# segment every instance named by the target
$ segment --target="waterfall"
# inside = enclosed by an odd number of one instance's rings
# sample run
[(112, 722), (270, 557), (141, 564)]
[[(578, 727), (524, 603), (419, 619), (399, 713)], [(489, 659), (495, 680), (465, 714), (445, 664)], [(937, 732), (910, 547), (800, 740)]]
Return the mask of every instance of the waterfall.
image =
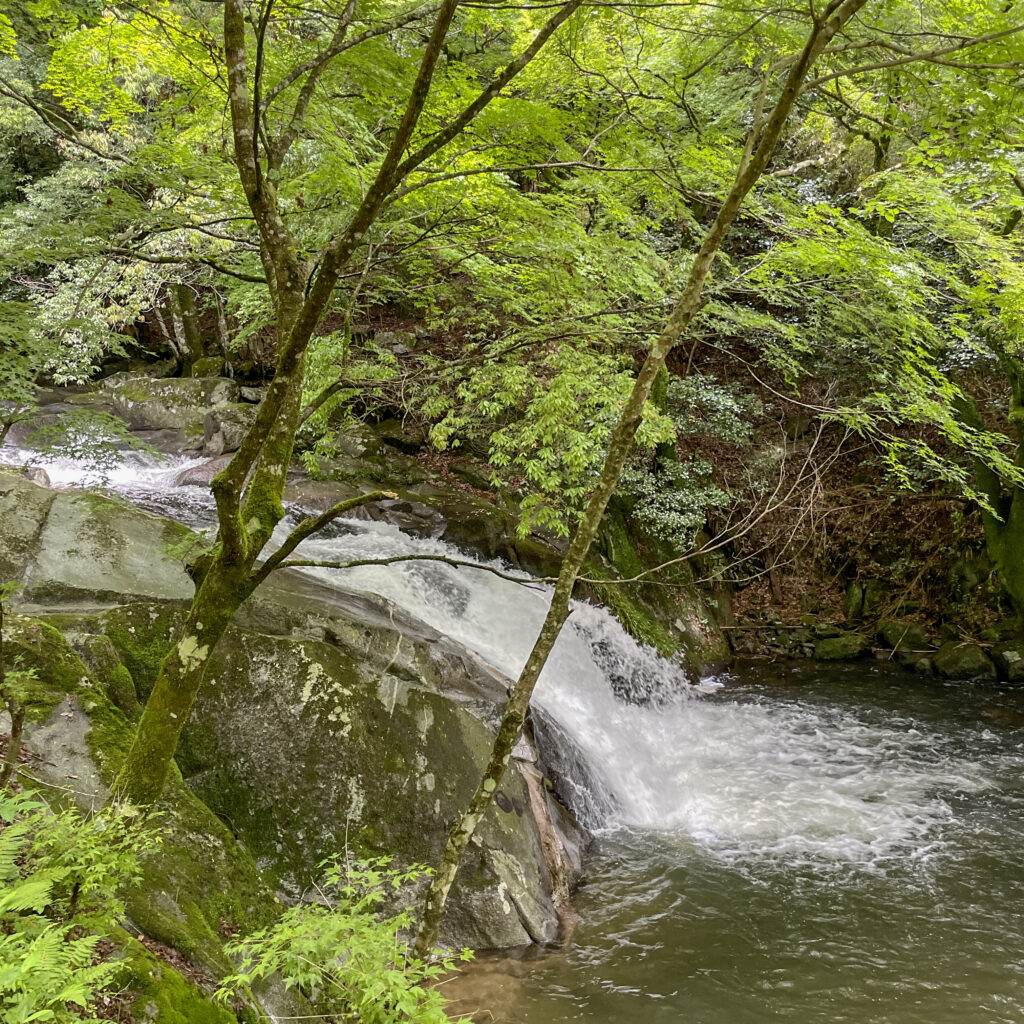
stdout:
[[(577, 601), (542, 675), (534, 698), (534, 723), (547, 765), (573, 809), (593, 828), (657, 831), (730, 861), (763, 858), (877, 866), (895, 858), (928, 856), (955, 815), (942, 793), (978, 791), (989, 785), (981, 769), (914, 720), (868, 720), (839, 706), (732, 691), (716, 680), (689, 680), (679, 667), (636, 643), (605, 609)], [(319, 579), (378, 594), (467, 647), (511, 680), (517, 676), (538, 633), (550, 598), (550, 587), (526, 581), (515, 582), (475, 568), (421, 561), (341, 570), (305, 569)], [(162, 462), (128, 454), (105, 484), (143, 506), (203, 527), (215, 522), (207, 490), (173, 485), (181, 469), (202, 460)], [(410, 536), (389, 523), (346, 519), (299, 547), (301, 557), (335, 561), (425, 553), (465, 559), (465, 554), (440, 541)], [(55, 485), (94, 483), (80, 466), (57, 459), (45, 464)]]

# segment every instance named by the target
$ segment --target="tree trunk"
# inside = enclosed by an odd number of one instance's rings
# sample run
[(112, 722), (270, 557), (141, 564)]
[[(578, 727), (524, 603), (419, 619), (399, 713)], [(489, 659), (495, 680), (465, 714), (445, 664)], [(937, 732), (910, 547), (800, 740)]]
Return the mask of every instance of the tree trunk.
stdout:
[(112, 789), (111, 799), (148, 809), (160, 798), (178, 742), (204, 678), (209, 659), (237, 609), (250, 594), (246, 586), (247, 571), (244, 566), (226, 566), (222, 555), (216, 558), (204, 578), (194, 599), (177, 643), (164, 658), (155, 684), (134, 734), (131, 746)]
[(170, 295), (173, 321), (182, 363), (182, 375), (188, 377), (192, 375), (192, 369), (195, 362), (203, 357), (204, 353), (198, 322), (198, 316), (194, 292), (188, 285), (179, 284), (171, 287)]
[(568, 615), (573, 587), (620, 477), (641, 420), (643, 409), (670, 350), (681, 340), (703, 303), (703, 288), (727, 232), (745, 198), (766, 167), (809, 70), (831, 38), (868, 0), (848, 0), (830, 5), (826, 20), (815, 21), (805, 46), (792, 65), (779, 99), (762, 126), (757, 119), (732, 188), (697, 253), (681, 298), (661, 335), (654, 342), (613, 432), (600, 478), (564, 559), (545, 622), (508, 700), (486, 769), (465, 813), (452, 827), (440, 863), (426, 895), (420, 928), (415, 941), (415, 955), (425, 957), (434, 948), (448, 895), (466, 847), (492, 801), (522, 731), (533, 690)]

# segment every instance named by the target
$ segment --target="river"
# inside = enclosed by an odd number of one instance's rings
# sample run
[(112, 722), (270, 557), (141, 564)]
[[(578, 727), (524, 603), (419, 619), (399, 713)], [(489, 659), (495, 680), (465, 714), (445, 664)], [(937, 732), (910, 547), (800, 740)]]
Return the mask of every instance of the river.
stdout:
[(709, 802), (682, 827), (614, 829), (598, 835), (576, 903), (582, 922), (568, 949), (515, 961), (483, 959), (452, 989), (463, 1011), (486, 1005), (496, 1012), (478, 1019), (533, 1024), (564, 1022), (744, 1024), (779, 1021), (819, 1024), (1021, 1024), (1024, 1009), (1024, 693), (920, 680), (898, 669), (867, 664), (841, 668), (748, 666), (701, 702), (726, 718), (788, 723), (765, 736), (733, 734), (738, 747), (726, 751), (715, 736), (696, 742), (734, 815)]
[[(875, 661), (847, 666), (748, 665), (718, 679), (695, 682), (630, 639), (605, 610), (578, 603), (538, 686), (536, 712), (564, 795), (597, 835), (576, 900), (582, 923), (567, 947), (481, 960), (449, 988), (460, 1010), (481, 1011), (477, 1019), (532, 1024), (563, 1022), (739, 1024), (779, 1020), (805, 1024), (1022, 1024), (1024, 1020), (1024, 689), (942, 684)], [(382, 595), (466, 645), (506, 675), (516, 675), (540, 626), (548, 598), (547, 588), (520, 585), (481, 571), (424, 562), (314, 574)], [(201, 525), (212, 522), (207, 491), (171, 486), (182, 461), (156, 466), (132, 456), (108, 484), (146, 507)], [(413, 553), (458, 554), (438, 541), (408, 536), (387, 523), (345, 521), (300, 548), (304, 555), (335, 560)], [(46, 466), (57, 484), (82, 483), (81, 468), (59, 461)]]

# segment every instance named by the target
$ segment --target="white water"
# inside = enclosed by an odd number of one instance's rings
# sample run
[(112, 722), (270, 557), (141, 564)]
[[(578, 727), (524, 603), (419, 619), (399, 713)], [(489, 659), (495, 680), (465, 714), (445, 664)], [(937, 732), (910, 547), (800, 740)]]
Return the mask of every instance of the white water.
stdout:
[[(987, 787), (984, 750), (972, 756), (950, 750), (946, 741), (912, 720), (869, 721), (840, 709), (790, 700), (723, 700), (712, 682), (693, 686), (676, 666), (639, 647), (605, 610), (578, 602), (543, 674), (534, 703), (578, 747), (586, 770), (567, 768), (569, 786), (604, 791), (603, 827), (662, 831), (717, 857), (739, 862), (766, 858), (790, 863), (853, 864), (876, 869), (895, 859), (924, 859), (941, 849), (955, 815), (950, 804), (958, 795)], [(549, 597), (548, 587), (519, 585), (479, 570), (423, 562), (345, 570), (309, 569), (310, 574), (380, 595), (460, 642), (511, 679), (518, 673), (540, 628)], [(466, 557), (441, 542), (412, 537), (387, 524), (348, 520), (299, 548), (301, 556), (336, 561), (422, 553)], [(194, 523), (210, 502), (206, 490), (172, 487), (178, 471), (198, 460), (160, 463), (130, 455), (107, 479), (107, 486), (148, 507), (159, 507)], [(45, 463), (55, 486), (94, 483), (79, 466), (58, 460)]]

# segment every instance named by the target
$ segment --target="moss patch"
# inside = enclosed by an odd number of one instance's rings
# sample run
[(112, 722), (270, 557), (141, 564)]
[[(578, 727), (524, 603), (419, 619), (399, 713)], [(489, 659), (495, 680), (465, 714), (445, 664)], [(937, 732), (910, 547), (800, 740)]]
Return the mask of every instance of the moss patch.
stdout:
[(183, 609), (171, 604), (141, 602), (117, 607), (106, 611), (97, 617), (98, 630), (110, 638), (124, 665), (131, 675), (140, 699), (145, 700), (153, 688), (162, 663), (184, 621), (185, 613)]
[(239, 1016), (224, 1006), (214, 1002), (209, 994), (152, 953), (140, 943), (126, 934), (119, 936), (125, 966), (124, 985), (129, 998), (132, 1020), (138, 1024), (238, 1024)]
[[(139, 886), (124, 895), (128, 914), (135, 925), (152, 938), (173, 947), (214, 973), (225, 973), (232, 968), (222, 949), (221, 933), (246, 932), (269, 924), (280, 914), (280, 905), (261, 879), (255, 865), (230, 832), (183, 782), (174, 766), (164, 797), (156, 809), (166, 833), (159, 847), (142, 862), (143, 878)], [(132, 738), (133, 725), (108, 697), (104, 683), (93, 676), (65, 638), (50, 623), (22, 616), (12, 616), (8, 640), (25, 668), (33, 668), (38, 678), (32, 683), (28, 705), (30, 722), (44, 722), (69, 694), (88, 719), (87, 751), (103, 783), (109, 787), (121, 765)]]

